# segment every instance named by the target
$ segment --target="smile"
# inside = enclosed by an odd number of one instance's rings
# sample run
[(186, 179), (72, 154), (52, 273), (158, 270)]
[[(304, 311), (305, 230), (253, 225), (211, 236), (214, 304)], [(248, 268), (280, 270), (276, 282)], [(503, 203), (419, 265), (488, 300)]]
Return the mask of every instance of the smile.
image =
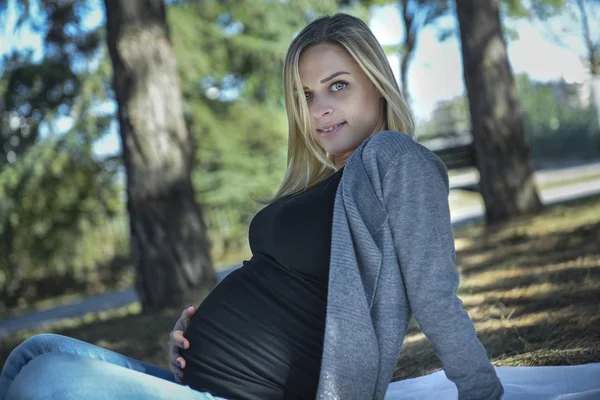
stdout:
[(328, 128), (324, 129), (317, 129), (320, 135), (325, 136), (329, 136), (336, 133), (337, 132), (343, 127), (346, 125), (346, 121), (339, 123)]

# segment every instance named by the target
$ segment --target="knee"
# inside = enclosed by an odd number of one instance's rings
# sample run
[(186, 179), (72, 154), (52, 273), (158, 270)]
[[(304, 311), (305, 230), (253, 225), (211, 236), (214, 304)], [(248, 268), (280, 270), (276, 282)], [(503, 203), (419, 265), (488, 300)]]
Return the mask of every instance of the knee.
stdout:
[(66, 337), (60, 335), (48, 333), (44, 333), (35, 335), (27, 339), (15, 348), (18, 349), (26, 349), (29, 351), (33, 351), (37, 354), (41, 354), (49, 352), (60, 347), (61, 343)]
[(50, 352), (59, 347), (60, 339), (60, 335), (46, 334), (41, 334), (28, 338), (12, 350), (5, 362), (0, 375), (0, 400), (4, 399), (6, 394), (6, 390), (11, 386), (13, 382), (20, 373), (24, 367), (37, 357)]
[(67, 399), (76, 398), (84, 393), (78, 393), (77, 386), (77, 382), (73, 380), (69, 373), (73, 371), (73, 358), (77, 356), (61, 353), (48, 353), (39, 356), (31, 360), (28, 364), (23, 367), (10, 386), (6, 395), (6, 399), (22, 400), (26, 400), (43, 398), (51, 400), (56, 399)]
[(66, 342), (66, 337), (54, 334), (38, 334), (27, 339), (14, 348), (8, 357), (7, 362), (9, 361), (13, 364), (25, 364), (37, 356), (55, 351), (62, 348)]

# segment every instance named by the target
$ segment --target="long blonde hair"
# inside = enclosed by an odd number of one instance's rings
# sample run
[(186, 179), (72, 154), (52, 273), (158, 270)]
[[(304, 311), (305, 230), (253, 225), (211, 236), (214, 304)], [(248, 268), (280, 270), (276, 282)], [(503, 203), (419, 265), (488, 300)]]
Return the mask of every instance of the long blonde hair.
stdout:
[(303, 88), (299, 74), (298, 63), (301, 53), (309, 47), (324, 43), (338, 44), (345, 48), (382, 95), (385, 101), (385, 114), (387, 122), (387, 128), (414, 137), (414, 119), (412, 113), (399, 88), (384, 51), (367, 25), (360, 19), (347, 14), (339, 13), (332, 16), (320, 17), (305, 27), (290, 44), (284, 63), (283, 74), (283, 88), (289, 128), (288, 143), (287, 169), (280, 187), (274, 196), (267, 200), (256, 200), (262, 203), (272, 203), (282, 198), (305, 190), (330, 176), (336, 169), (332, 159), (318, 144), (311, 133), (309, 113)]

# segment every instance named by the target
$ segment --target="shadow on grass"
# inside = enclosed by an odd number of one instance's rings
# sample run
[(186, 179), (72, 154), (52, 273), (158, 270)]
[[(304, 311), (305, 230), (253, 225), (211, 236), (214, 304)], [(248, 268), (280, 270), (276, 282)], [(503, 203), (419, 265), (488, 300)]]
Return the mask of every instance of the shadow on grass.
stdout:
[(544, 267), (527, 268), (517, 271), (518, 275), (508, 277), (485, 284), (480, 284), (478, 281), (476, 286), (470, 286), (462, 288), (460, 292), (467, 294), (487, 294), (498, 291), (506, 291), (545, 283), (560, 282), (564, 284), (573, 283), (579, 283), (586, 280), (600, 281), (600, 268), (591, 268), (588, 266), (579, 266), (562, 269), (543, 270)]
[(71, 264), (63, 273), (53, 273), (46, 276), (26, 276), (15, 282), (11, 282), (16, 288), (11, 289), (10, 293), (4, 288), (0, 288), (0, 318), (13, 317), (21, 314), (45, 308), (47, 300), (58, 305), (63, 298), (66, 303), (74, 297), (91, 296), (111, 290), (117, 290), (129, 287), (134, 283), (134, 276), (133, 269), (129, 256), (117, 255), (104, 263), (98, 263), (92, 268), (82, 270)]
[(197, 294), (189, 296), (194, 300), (186, 302), (179, 307), (171, 308), (156, 312), (141, 313), (139, 304), (112, 311), (89, 314), (84, 317), (65, 321), (63, 325), (50, 330), (42, 329), (27, 331), (9, 337), (0, 342), (0, 367), (4, 363), (13, 348), (27, 338), (39, 333), (48, 332), (64, 335), (106, 348), (130, 357), (157, 365), (164, 368), (168, 368), (169, 335), (185, 307), (191, 303), (197, 306), (207, 295), (207, 289), (199, 289)]
[[(578, 305), (556, 310), (547, 310), (532, 317), (512, 320), (497, 320), (483, 324), (476, 323), (479, 338), (493, 364), (497, 366), (527, 366), (576, 365), (600, 361), (600, 316), (588, 308), (588, 312), (581, 313)], [(413, 332), (406, 339), (393, 377), (394, 381), (426, 375), (441, 369), (442, 364), (433, 351), (433, 347), (421, 332)]]
[(521, 233), (497, 240), (487, 237), (487, 243), (481, 246), (475, 246), (469, 249), (457, 252), (457, 263), (461, 267), (461, 275), (466, 276), (496, 268), (503, 268), (509, 265), (517, 265), (521, 267), (548, 265), (571, 261), (587, 254), (598, 255), (600, 244), (600, 222), (581, 226), (571, 230), (529, 236)]
[[(112, 318), (110, 320), (100, 321), (95, 320), (90, 323), (82, 323), (75, 327), (70, 328), (54, 329), (51, 332), (79, 339), (120, 353), (137, 359), (166, 367), (167, 359), (169, 333), (179, 317), (181, 310), (168, 310), (160, 313), (128, 315)], [(0, 365), (2, 365), (14, 347), (20, 343), (25, 337), (19, 336), (6, 339), (0, 346)], [(31, 336), (43, 331), (33, 331), (24, 336)]]

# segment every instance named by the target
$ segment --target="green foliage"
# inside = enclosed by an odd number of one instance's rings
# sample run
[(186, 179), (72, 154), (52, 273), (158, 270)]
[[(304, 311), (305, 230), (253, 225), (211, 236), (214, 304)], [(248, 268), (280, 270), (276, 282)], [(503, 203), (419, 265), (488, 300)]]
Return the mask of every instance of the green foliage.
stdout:
[(83, 148), (75, 130), (58, 139), (45, 139), (32, 146), (9, 168), (4, 168), (0, 173), (0, 253), (4, 255), (0, 261), (0, 287), (3, 295), (11, 298), (25, 288), (21, 287), (21, 278), (35, 274), (62, 273), (68, 270), (77, 259), (77, 246), (84, 226), (103, 222), (106, 217), (117, 213), (120, 203), (114, 181), (116, 165), (101, 163), (91, 157), (91, 150)]
[(294, 35), (318, 15), (334, 13), (337, 9), (335, 1), (292, 1), (288, 2), (210, 1), (187, 3), (169, 7), (168, 18), (172, 28), (172, 37), (186, 103), (186, 118), (197, 143), (197, 154), (193, 178), (199, 201), (202, 205), (213, 245), (213, 255), (217, 260), (229, 253), (234, 253), (247, 244), (248, 227), (252, 218), (261, 207), (252, 197), (267, 198), (275, 192), (284, 174), (286, 162), (287, 123), (283, 105), (281, 75), (286, 50)]
[(169, 7), (168, 19), (173, 31), (174, 46), (183, 83), (184, 95), (189, 98), (190, 92), (204, 91), (210, 87), (216, 87), (221, 92), (233, 91), (246, 101), (258, 103), (269, 106), (282, 106), (281, 76), (284, 56), (288, 46), (294, 35), (313, 19), (320, 15), (335, 12), (337, 8), (334, 0), (319, 1), (311, 0), (283, 2), (257, 1), (223, 1), (209, 0), (201, 2), (191, 2)]
[(451, 136), (465, 133), (470, 131), (470, 116), (468, 100), (465, 94), (452, 99), (440, 101), (435, 106), (430, 119), (418, 125), (416, 131), (418, 139), (421, 141), (443, 136)]
[[(534, 161), (539, 161), (552, 159), (600, 157), (600, 127), (594, 107), (585, 104), (585, 88), (580, 84), (568, 84), (564, 81), (552, 82), (534, 82), (526, 74), (516, 76), (516, 85), (520, 103), (523, 113), (526, 137), (531, 148)], [(429, 120), (421, 122), (417, 127), (417, 137), (422, 141), (432, 138), (470, 131), (470, 119), (466, 94), (450, 100), (438, 102)]]
[[(33, 2), (19, 2), (21, 15), (20, 27), (27, 23), (44, 37), (43, 58), (34, 59), (32, 52), (24, 49), (5, 56), (2, 62), (3, 69), (0, 80), (0, 294), (6, 307), (26, 290), (23, 278), (64, 273), (89, 260), (79, 247), (83, 232), (111, 217), (122, 207), (115, 175), (121, 163), (115, 159), (99, 160), (92, 152), (93, 142), (105, 134), (113, 117), (102, 113), (98, 108), (111, 92), (107, 90), (110, 73), (109, 64), (101, 61), (92, 72), (86, 64), (101, 55), (102, 30), (83, 31), (80, 18), (85, 5), (80, 1), (65, 2), (36, 2), (39, 9), (35, 17), (29, 12)], [(7, 2), (0, 2), (0, 12), (6, 11)]]
[(571, 157), (587, 158), (600, 156), (600, 129), (596, 113), (593, 108), (582, 104), (580, 92), (583, 88), (580, 84), (568, 84), (564, 81), (545, 83), (531, 81), (528, 76), (522, 75), (517, 78), (516, 82), (521, 104), (524, 111), (524, 121), (527, 137), (532, 149), (533, 158), (538, 160)]
[[(92, 152), (93, 143), (105, 133), (114, 116), (101, 114), (98, 107), (113, 96), (110, 87), (111, 64), (104, 53), (103, 30), (85, 31), (80, 29), (81, 19), (92, 0), (78, 0), (62, 2), (13, 0), (20, 5), (21, 24), (34, 24), (41, 34), (47, 37), (43, 60), (34, 60), (30, 54), (18, 54), (7, 60), (0, 84), (5, 101), (0, 112), (3, 145), (19, 135), (20, 149), (10, 148), (15, 156), (0, 169), (0, 216), (7, 216), (0, 223), (4, 240), (0, 254), (11, 254), (0, 261), (5, 289), (17, 294), (22, 276), (49, 274), (102, 262), (127, 250), (126, 235), (126, 219), (122, 186), (116, 178), (122, 166), (118, 159), (99, 160)], [(215, 259), (234, 253), (246, 245), (249, 222), (261, 206), (251, 197), (268, 198), (275, 192), (283, 176), (286, 160), (287, 125), (282, 97), (281, 74), (286, 49), (296, 33), (317, 16), (337, 12), (342, 2), (332, 0), (260, 1), (206, 0), (201, 2), (172, 1), (168, 7), (168, 19), (181, 82), (186, 121), (196, 141), (193, 182), (208, 225)], [(75, 124), (68, 132), (60, 134), (51, 130), (59, 118), (66, 116)], [(344, 11), (366, 17), (365, 8), (358, 2), (349, 1)], [(6, 11), (7, 1), (0, 1), (0, 15)], [(92, 54), (95, 68), (86, 68)], [(108, 243), (110, 248), (105, 252), (97, 250)], [(38, 135), (45, 126), (49, 135)], [(50, 93), (56, 93), (56, 97), (43, 98)]]
[[(20, 49), (4, 55), (1, 63), (3, 72), (0, 76), (0, 157), (0, 169), (16, 159), (38, 141), (42, 127), (51, 132), (57, 119), (78, 114), (82, 105), (80, 95), (84, 87), (83, 79), (91, 78), (81, 66), (98, 52), (102, 36), (101, 29), (84, 31), (80, 17), (86, 8), (84, 0), (77, 0), (60, 2), (44, 1), (15, 0), (10, 2), (16, 9), (19, 16), (16, 29), (22, 29), (26, 26), (43, 36), (44, 53), (41, 60), (34, 59), (33, 49)], [(105, 100), (103, 87), (96, 82), (87, 84), (91, 91), (86, 102)], [(0, 19), (5, 20), (9, 0), (0, 1)], [(106, 78), (106, 68), (102, 77)]]

